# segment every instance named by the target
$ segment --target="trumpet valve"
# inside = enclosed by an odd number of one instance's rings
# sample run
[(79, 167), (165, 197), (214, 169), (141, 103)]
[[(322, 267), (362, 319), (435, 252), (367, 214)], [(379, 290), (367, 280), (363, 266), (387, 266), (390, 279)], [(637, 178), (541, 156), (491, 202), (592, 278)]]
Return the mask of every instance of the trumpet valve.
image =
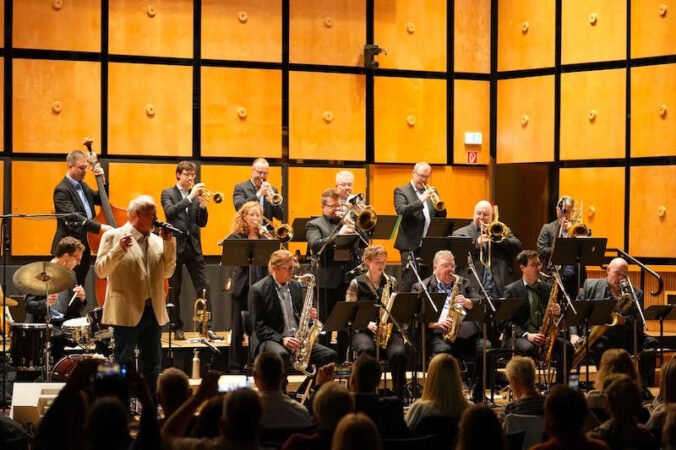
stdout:
[(224, 199), (224, 195), (220, 192), (216, 192), (213, 196), (213, 200), (216, 204), (220, 204), (223, 200)]

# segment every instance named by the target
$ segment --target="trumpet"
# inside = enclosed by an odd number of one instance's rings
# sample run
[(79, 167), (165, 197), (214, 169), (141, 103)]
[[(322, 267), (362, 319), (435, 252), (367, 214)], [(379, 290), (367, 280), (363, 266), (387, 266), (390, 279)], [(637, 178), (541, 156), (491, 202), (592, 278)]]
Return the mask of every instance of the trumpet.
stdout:
[(262, 187), (267, 187), (267, 192), (266, 197), (267, 199), (272, 205), (277, 206), (281, 205), (283, 202), (283, 197), (281, 194), (274, 192), (274, 191), (271, 185), (267, 182), (263, 182), (261, 186)]
[(294, 235), (294, 230), (290, 225), (286, 224), (282, 224), (276, 227), (273, 222), (269, 219), (264, 216), (261, 216), (264, 222), (272, 226), (273, 228), (273, 234), (260, 222), (254, 221), (259, 227), (259, 233), (267, 239), (277, 239), (283, 243), (290, 241)]
[(445, 208), (445, 202), (441, 200), (441, 199), (436, 188), (430, 186), (426, 184), (423, 184), (423, 187), (426, 191), (430, 189), (434, 190), (434, 192), (430, 195), (430, 199), (433, 203), (434, 207), (435, 210), (439, 211), (443, 211)]
[(377, 216), (376, 212), (371, 205), (367, 205), (361, 192), (350, 196), (344, 204), (348, 207), (348, 211), (344, 214), (352, 213), (356, 216), (354, 222), (361, 230), (368, 231), (372, 230), (377, 225)]
[(511, 231), (505, 224), (499, 221), (499, 210), (497, 205), (493, 205), (493, 222), (489, 223), (481, 233), (483, 237), (488, 243), (487, 255), (488, 254), (487, 259), (484, 258), (483, 245), (480, 248), (480, 262), (487, 268), (491, 268), (491, 256), (492, 244), (504, 241)]
[[(214, 192), (210, 191), (203, 186), (200, 190), (200, 196), (207, 201), (212, 201), (217, 204), (219, 204), (224, 200), (224, 195), (220, 192)], [(190, 189), (192, 190), (194, 186), (193, 182), (191, 180), (190, 185)]]
[(193, 313), (194, 331), (198, 333), (202, 337), (208, 340), (211, 340), (208, 335), (208, 322), (211, 318), (211, 312), (207, 311), (206, 289), (203, 289), (202, 296), (204, 298), (197, 298), (194, 303), (193, 308)]

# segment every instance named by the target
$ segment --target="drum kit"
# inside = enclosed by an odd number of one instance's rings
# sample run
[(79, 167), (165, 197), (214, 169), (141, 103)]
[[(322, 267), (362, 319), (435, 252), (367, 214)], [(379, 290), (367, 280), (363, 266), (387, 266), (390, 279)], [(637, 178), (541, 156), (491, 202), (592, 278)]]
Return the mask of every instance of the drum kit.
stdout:
[[(50, 370), (51, 349), (50, 338), (52, 333), (51, 314), (50, 308), (47, 304), (46, 323), (11, 323), (9, 333), (11, 342), (10, 357), (10, 365), (21, 371), (43, 371), (45, 381), (66, 381), (79, 362), (84, 359), (106, 359), (101, 355), (79, 354), (67, 356), (58, 361), (52, 370)], [(51, 262), (37, 262), (21, 266), (13, 276), (14, 285), (21, 291), (27, 294), (50, 296), (50, 294), (59, 293), (74, 286), (76, 282), (74, 273), (65, 267)], [(86, 351), (96, 343), (112, 337), (112, 328), (102, 324), (103, 307), (98, 307), (88, 312), (87, 317), (73, 318), (62, 323), (62, 330), (67, 338)], [(16, 301), (5, 299), (7, 306), (16, 306)]]

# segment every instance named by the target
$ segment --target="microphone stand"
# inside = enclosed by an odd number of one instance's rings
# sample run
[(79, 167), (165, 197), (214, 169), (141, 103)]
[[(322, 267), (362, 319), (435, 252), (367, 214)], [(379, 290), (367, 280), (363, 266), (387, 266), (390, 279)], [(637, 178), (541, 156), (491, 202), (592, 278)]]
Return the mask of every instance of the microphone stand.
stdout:
[[(423, 301), (418, 325), (421, 329), (421, 345), (422, 351), (421, 364), (423, 379), (425, 382), (426, 374), (426, 327), (424, 321), (426, 303)], [(412, 250), (409, 254), (407, 267), (411, 269), (421, 286), (427, 300), (430, 304), (435, 312), (439, 313), (438, 309), (432, 299), (426, 286), (423, 282), (416, 267), (414, 253)], [(414, 364), (414, 377), (417, 387), (417, 371)]]
[[(623, 291), (622, 286), (623, 285), (622, 281), (625, 281), (629, 288), (628, 290), (631, 296), (633, 302), (638, 312), (638, 316), (640, 319), (645, 330), (649, 329), (648, 328), (645, 318), (643, 314), (642, 308), (638, 301), (635, 290), (628, 276), (624, 280), (620, 281), (621, 292)], [(638, 351), (638, 326), (636, 318), (633, 322), (633, 333), (634, 353), (633, 357), (636, 365), (638, 365), (639, 356)]]

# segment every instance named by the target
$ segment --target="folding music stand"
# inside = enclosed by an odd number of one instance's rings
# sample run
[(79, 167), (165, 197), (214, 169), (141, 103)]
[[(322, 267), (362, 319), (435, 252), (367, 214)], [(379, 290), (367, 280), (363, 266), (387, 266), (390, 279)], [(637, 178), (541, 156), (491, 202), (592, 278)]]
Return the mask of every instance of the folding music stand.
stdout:
[(645, 316), (646, 320), (658, 320), (660, 325), (660, 364), (664, 363), (663, 346), (664, 335), (663, 332), (663, 324), (665, 320), (676, 320), (676, 305), (672, 304), (668, 304), (664, 305), (654, 305), (647, 308), (645, 312)]
[(607, 242), (607, 238), (583, 238), (556, 238), (551, 257), (551, 264), (556, 265), (561, 265), (577, 266), (578, 281), (577, 283), (578, 293), (581, 287), (581, 275), (582, 267), (588, 265), (594, 265), (603, 266), (605, 253)]
[(222, 241), (222, 251), (221, 266), (267, 266), (268, 261), (272, 253), (280, 248), (280, 241), (275, 239), (271, 240), (263, 239), (227, 239)]
[[(417, 357), (415, 353), (416, 349), (414, 342), (403, 330), (404, 325), (415, 323), (418, 319), (419, 307), (418, 303), (419, 293), (397, 293), (392, 307), (390, 311), (390, 319), (394, 324), (394, 328), (399, 330), (406, 344), (410, 344), (413, 354), (411, 359), (415, 361)], [(412, 391), (414, 398), (417, 394), (417, 373), (414, 369), (414, 387)], [(379, 359), (379, 347), (376, 347), (376, 352)]]
[[(455, 237), (447, 236), (445, 237), (426, 237), (422, 239), (421, 256), (423, 261), (428, 261), (432, 262), (435, 254), (440, 250), (450, 250), (455, 255), (466, 255), (474, 249), (474, 243), (472, 238), (466, 237)], [(457, 269), (464, 269), (467, 265), (467, 261), (464, 257), (455, 258), (455, 260)]]
[(290, 242), (306, 242), (306, 232), (305, 234), (306, 224), (313, 218), (309, 217), (310, 218), (295, 218), (291, 226), (294, 231), (294, 235)]
[(425, 301), (426, 300), (422, 298), (425, 296), (423, 292), (417, 293), (420, 298), (420, 316), (422, 321), (423, 327), (430, 323), (438, 322), (440, 315), (442, 311), (447, 298), (447, 295), (444, 293), (434, 293), (430, 292), (430, 296), (432, 300), (437, 308), (437, 312), (432, 308), (428, 308)]
[(393, 215), (378, 215), (377, 222), (375, 226), (371, 232), (371, 239), (382, 239), (389, 240), (393, 239), (401, 221), (401, 216)]
[(454, 224), (458, 221), (462, 221), (466, 219), (453, 219), (437, 217), (432, 217), (426, 236), (429, 237), (443, 237), (451, 235), (454, 228)]
[(363, 301), (349, 302), (344, 301), (336, 303), (331, 313), (325, 322), (324, 326), (324, 330), (328, 332), (337, 331), (348, 330), (348, 355), (346, 355), (346, 361), (352, 359), (349, 358), (351, 345), (352, 330), (357, 329), (365, 329), (370, 321), (375, 321), (377, 312), (375, 304), (371, 301)]

